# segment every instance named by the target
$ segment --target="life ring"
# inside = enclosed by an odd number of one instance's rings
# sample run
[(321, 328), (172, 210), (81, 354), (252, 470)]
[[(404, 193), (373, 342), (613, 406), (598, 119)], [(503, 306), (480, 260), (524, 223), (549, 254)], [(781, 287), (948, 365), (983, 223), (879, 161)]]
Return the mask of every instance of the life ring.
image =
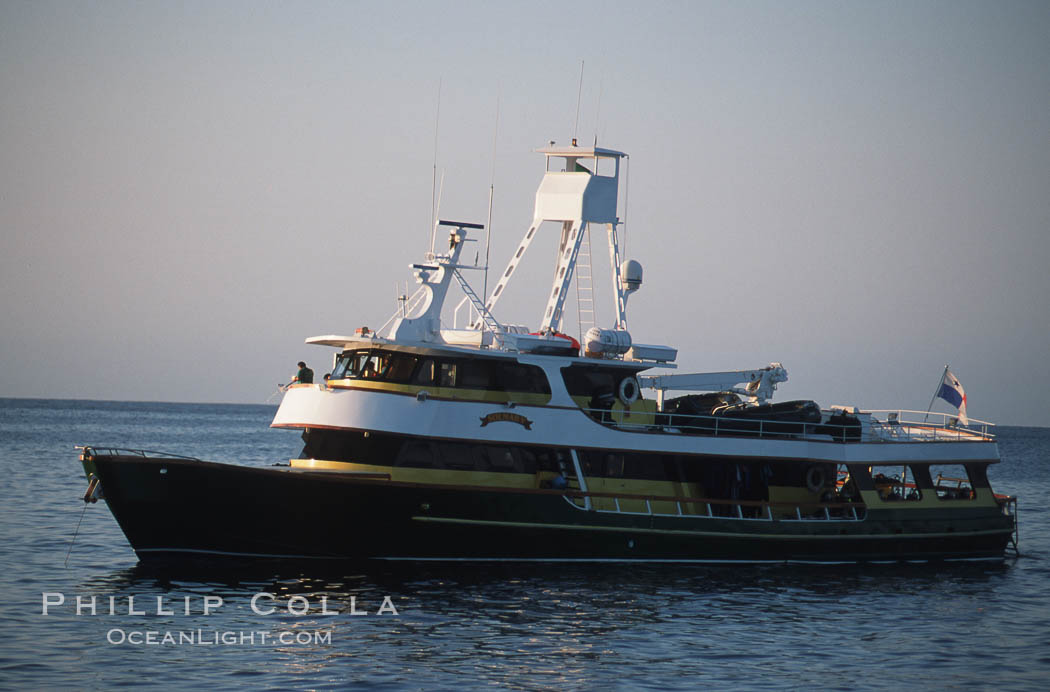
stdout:
[(621, 381), (618, 390), (619, 398), (624, 405), (629, 405), (637, 401), (640, 395), (640, 388), (637, 380), (632, 376), (628, 376)]
[(806, 486), (809, 491), (813, 493), (818, 493), (823, 489), (826, 483), (826, 476), (823, 468), (818, 465), (811, 465), (806, 474)]

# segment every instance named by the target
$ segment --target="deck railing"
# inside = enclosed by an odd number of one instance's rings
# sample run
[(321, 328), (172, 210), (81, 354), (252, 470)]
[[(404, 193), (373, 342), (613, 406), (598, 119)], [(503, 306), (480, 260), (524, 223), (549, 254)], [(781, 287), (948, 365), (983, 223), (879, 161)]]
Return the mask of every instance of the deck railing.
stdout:
[(947, 414), (905, 410), (872, 410), (846, 414), (847, 422), (829, 422), (833, 416), (840, 419), (844, 412), (838, 409), (822, 410), (822, 422), (811, 422), (657, 412), (640, 412), (634, 415), (637, 422), (632, 422), (626, 411), (597, 408), (582, 408), (584, 412), (600, 423), (620, 429), (661, 433), (763, 438), (850, 442), (993, 442), (996, 436), (989, 431), (995, 424), (970, 418), (967, 426), (960, 426), (957, 419)]
[(967, 424), (961, 426), (957, 416), (943, 413), (897, 409), (889, 410), (872, 410), (862, 412), (871, 415), (873, 421), (891, 432), (903, 428), (908, 429), (907, 435), (939, 440), (944, 438), (969, 439), (975, 436), (991, 440), (996, 437), (992, 431), (996, 424), (970, 417)]
[[(751, 521), (863, 521), (866, 517), (866, 505), (860, 502), (821, 502), (803, 503), (647, 495), (569, 490), (563, 494), (567, 502), (577, 509), (613, 514), (691, 518), (699, 517)], [(620, 502), (644, 503), (645, 511), (624, 510)], [(673, 511), (662, 512), (653, 508), (656, 503), (673, 506)], [(598, 500), (612, 500), (613, 509), (599, 508)], [(700, 512), (695, 511), (699, 506)]]
[(89, 459), (95, 456), (135, 456), (155, 458), (181, 459), (195, 461), (201, 461), (200, 458), (159, 451), (127, 448), (113, 447), (81, 446), (77, 444), (76, 449), (82, 450), (82, 455), (85, 459)]

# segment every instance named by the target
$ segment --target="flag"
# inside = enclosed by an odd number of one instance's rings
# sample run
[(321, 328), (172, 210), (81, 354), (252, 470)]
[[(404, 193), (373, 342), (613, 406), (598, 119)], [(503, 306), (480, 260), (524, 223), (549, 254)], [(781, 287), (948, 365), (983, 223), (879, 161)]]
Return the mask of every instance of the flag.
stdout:
[(957, 378), (946, 367), (937, 396), (943, 399), (957, 408), (959, 421), (964, 425), (968, 425), (968, 419), (966, 413), (966, 396), (963, 387)]

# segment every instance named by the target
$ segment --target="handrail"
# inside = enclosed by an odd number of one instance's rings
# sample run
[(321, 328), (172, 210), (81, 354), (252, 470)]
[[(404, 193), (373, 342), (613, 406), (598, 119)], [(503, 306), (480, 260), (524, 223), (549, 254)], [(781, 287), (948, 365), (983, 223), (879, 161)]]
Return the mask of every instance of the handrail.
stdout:
[[(586, 492), (578, 490), (567, 490), (562, 495), (570, 504), (580, 510), (619, 514), (638, 514), (652, 516), (668, 516), (686, 518), (701, 516), (724, 519), (781, 521), (806, 521), (811, 519), (833, 521), (861, 521), (866, 516), (867, 506), (864, 502), (812, 502), (808, 503), (684, 497), (596, 492)], [(645, 501), (646, 512), (633, 512), (621, 509), (620, 500)], [(700, 515), (682, 513), (682, 503), (705, 506), (707, 512)], [(592, 497), (613, 499), (615, 509), (600, 509), (591, 502)], [(711, 506), (723, 506), (737, 509), (735, 516), (719, 516), (714, 513)], [(657, 502), (674, 503), (675, 512), (655, 512), (652, 505)], [(744, 507), (760, 509), (754, 516), (744, 516)], [(807, 514), (815, 510), (817, 514), (813, 516), (803, 516), (803, 507)], [(841, 516), (832, 516), (832, 510), (842, 510)], [(574, 501), (581, 498), (586, 501), (582, 507)], [(774, 517), (774, 508), (778, 508), (777, 513), (785, 516)], [(784, 514), (784, 509), (793, 509), (793, 513)]]
[(175, 454), (161, 451), (116, 447), (106, 447), (86, 446), (76, 445), (74, 449), (80, 449), (85, 458), (89, 458), (102, 455), (113, 456), (130, 456), (153, 457), (199, 461), (203, 461), (196, 457)]
[[(957, 428), (958, 416), (948, 413), (902, 409), (872, 409), (863, 411), (860, 413), (873, 414), (884, 414), (885, 420), (879, 422), (886, 424), (903, 424), (920, 426), (931, 425), (938, 427)], [(962, 429), (975, 430), (979, 427), (987, 434), (987, 428), (995, 427), (995, 423), (968, 417), (968, 424)], [(905, 418), (905, 414), (916, 417), (914, 420)], [(933, 422), (929, 418), (939, 419), (940, 423)]]
[[(946, 415), (944, 422), (900, 420), (901, 413), (914, 413), (902, 409), (887, 411), (861, 411), (856, 414), (849, 414), (853, 419), (849, 424), (831, 423), (829, 417), (842, 414), (841, 410), (822, 410), (822, 422), (814, 422), (674, 413), (657, 411), (652, 413), (652, 423), (633, 423), (622, 420), (625, 412), (610, 409), (580, 407), (582, 411), (601, 424), (625, 430), (664, 433), (678, 433), (787, 439), (799, 439), (846, 442), (956, 442), (960, 441), (979, 442), (994, 441), (995, 435), (986, 430), (993, 424), (973, 419), (981, 428), (951, 426)], [(897, 413), (897, 419), (881, 420), (875, 417), (875, 413)]]
[[(939, 418), (943, 421), (959, 418), (957, 414), (955, 415), (948, 413), (902, 409), (867, 409), (862, 411), (862, 413), (879, 414), (890, 414), (895, 413), (899, 415), (904, 414), (912, 414), (926, 418), (927, 416)], [(990, 422), (968, 417), (969, 423), (984, 426), (990, 426), (995, 427), (995, 423)], [(927, 419), (923, 421), (911, 421), (915, 423), (929, 422)]]
[(384, 324), (373, 332), (380, 336), (392, 322), (400, 317), (406, 317), (411, 314), (428, 293), (424, 290), (427, 286), (420, 286), (414, 294), (408, 299), (403, 307), (399, 307)]
[(935, 487), (942, 487), (942, 482), (955, 483), (955, 488), (957, 489), (962, 487), (963, 483), (969, 484), (969, 479), (964, 478), (948, 477), (942, 474), (938, 474)]
[(564, 492), (563, 494), (574, 497), (609, 498), (616, 498), (628, 500), (645, 500), (656, 502), (705, 503), (723, 505), (735, 505), (761, 507), (766, 506), (778, 507), (782, 506), (793, 507), (801, 505), (833, 508), (854, 507), (867, 507), (863, 502), (838, 502), (832, 503), (815, 501), (809, 503), (755, 500), (672, 496), (584, 491), (571, 489)]
[(474, 322), (473, 315), (477, 314), (479, 318), (480, 315), (474, 306), (470, 301), (470, 296), (464, 295), (460, 302), (456, 306), (453, 311), (453, 329), (459, 329), (458, 325), (459, 321), (459, 314), (464, 305), (465, 304), (469, 304), (468, 309), (467, 322), (468, 326)]

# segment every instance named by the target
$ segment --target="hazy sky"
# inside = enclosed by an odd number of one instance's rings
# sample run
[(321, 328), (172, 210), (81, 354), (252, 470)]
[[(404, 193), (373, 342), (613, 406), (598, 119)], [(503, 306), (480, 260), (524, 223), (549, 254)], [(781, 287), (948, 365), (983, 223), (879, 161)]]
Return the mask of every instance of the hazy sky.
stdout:
[[(380, 325), (396, 309), (395, 295), (429, 238), (436, 123), (438, 176), (444, 173), (442, 216), (483, 223), (495, 164), (492, 263), (501, 269), (529, 223), (544, 160), (531, 149), (573, 137), (581, 63), (585, 63), (578, 136), (631, 154), (627, 252), (645, 266), (645, 284), (629, 303), (634, 340), (678, 346), (681, 371), (751, 368), (782, 360), (791, 376), (777, 396), (867, 407), (925, 409), (946, 362), (966, 386), (970, 416), (1006, 424), (1046, 425), (1050, 366), (1050, 2), (388, 2), (0, 2), (0, 396), (263, 403), (303, 358), (323, 372), (332, 349), (303, 345), (304, 337)], [(496, 315), (504, 322), (538, 324), (553, 268), (556, 228), (551, 225), (536, 243)], [(600, 283), (599, 317), (610, 317), (609, 288)]]

